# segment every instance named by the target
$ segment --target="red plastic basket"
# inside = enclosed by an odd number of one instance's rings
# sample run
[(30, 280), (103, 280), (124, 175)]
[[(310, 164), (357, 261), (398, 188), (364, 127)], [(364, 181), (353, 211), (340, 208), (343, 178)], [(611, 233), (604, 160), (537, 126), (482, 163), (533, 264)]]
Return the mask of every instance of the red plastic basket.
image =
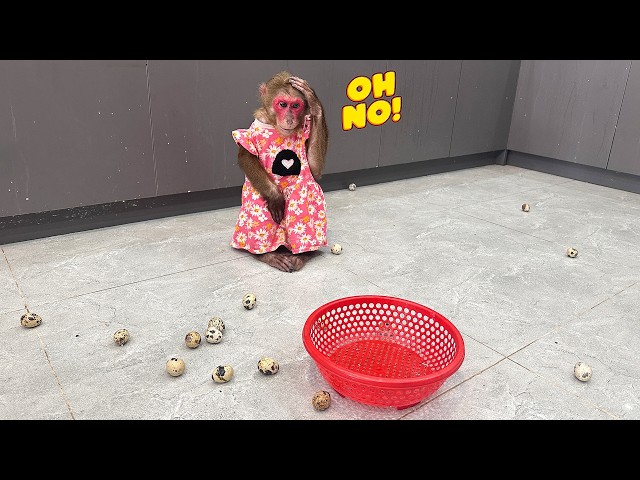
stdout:
[(443, 315), (427, 307), (411, 301), (385, 296), (366, 295), (347, 297), (329, 302), (313, 311), (304, 324), (302, 335), (305, 348), (316, 364), (322, 376), (340, 395), (365, 404), (402, 409), (418, 404), (436, 391), (462, 364), (465, 354), (464, 341), (458, 329)]

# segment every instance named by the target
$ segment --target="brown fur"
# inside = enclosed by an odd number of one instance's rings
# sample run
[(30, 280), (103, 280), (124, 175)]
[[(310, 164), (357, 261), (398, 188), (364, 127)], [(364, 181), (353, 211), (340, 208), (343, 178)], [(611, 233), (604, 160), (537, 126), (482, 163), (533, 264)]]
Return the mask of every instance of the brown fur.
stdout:
[[(323, 106), (313, 90), (305, 80), (295, 77), (286, 71), (281, 71), (259, 86), (258, 90), (261, 106), (254, 111), (254, 118), (264, 123), (277, 127), (277, 118), (272, 103), (276, 96), (283, 93), (293, 97), (298, 97), (305, 105), (303, 117), (310, 114), (312, 118), (310, 135), (306, 143), (308, 161), (311, 172), (315, 179), (319, 180), (323, 174), (328, 143), (328, 130), (324, 114)], [(252, 154), (243, 147), (239, 145), (238, 156), (238, 164), (254, 187), (266, 201), (267, 207), (274, 221), (279, 224), (284, 219), (285, 209), (285, 199), (279, 188), (256, 156)], [(260, 260), (282, 271), (294, 272), (300, 269), (312, 255), (306, 254), (300, 254), (296, 255), (279, 250), (259, 255)], [(298, 128), (302, 128), (302, 121)]]
[(276, 116), (272, 106), (273, 99), (280, 93), (285, 93), (290, 96), (298, 97), (304, 102), (305, 106), (304, 116), (309, 113), (309, 108), (307, 103), (303, 94), (289, 83), (288, 79), (293, 76), (287, 71), (281, 71), (273, 76), (268, 81), (261, 84), (258, 89), (258, 96), (262, 106), (255, 110), (253, 114), (255, 118), (265, 123), (276, 126)]

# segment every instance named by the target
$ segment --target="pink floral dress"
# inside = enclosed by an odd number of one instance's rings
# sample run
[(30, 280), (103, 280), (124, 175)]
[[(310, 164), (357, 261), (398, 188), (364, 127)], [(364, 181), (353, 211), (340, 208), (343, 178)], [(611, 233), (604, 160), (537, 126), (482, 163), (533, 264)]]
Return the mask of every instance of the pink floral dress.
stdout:
[(265, 201), (246, 177), (242, 189), (242, 201), (231, 243), (232, 247), (258, 254), (274, 251), (280, 246), (284, 246), (293, 253), (313, 251), (327, 245), (326, 203), (323, 191), (312, 175), (306, 154), (305, 141), (309, 138), (311, 117), (306, 115), (303, 128), (284, 138), (275, 128), (258, 120), (254, 120), (249, 129), (239, 129), (231, 132), (235, 142), (257, 156), (285, 196), (285, 214), (281, 224), (275, 224), (269, 212)]

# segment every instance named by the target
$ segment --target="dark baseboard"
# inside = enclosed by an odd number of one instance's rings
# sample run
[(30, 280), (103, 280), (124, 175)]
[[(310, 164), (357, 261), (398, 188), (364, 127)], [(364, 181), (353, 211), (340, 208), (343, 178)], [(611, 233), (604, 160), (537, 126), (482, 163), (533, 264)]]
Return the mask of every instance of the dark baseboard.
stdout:
[[(0, 245), (142, 221), (236, 206), (240, 206), (241, 186), (212, 190), (186, 193), (150, 198), (116, 202), (0, 218)], [(505, 150), (450, 158), (445, 158), (324, 175), (319, 183), (325, 192), (347, 188), (351, 182), (359, 186), (375, 184), (433, 174), (495, 164), (504, 161)]]
[(635, 193), (640, 193), (640, 176), (619, 172), (591, 166), (524, 153), (513, 151), (507, 151), (506, 164), (572, 179)]
[(238, 205), (241, 194), (241, 186), (221, 189), (177, 194), (150, 198), (116, 202), (7, 217), (0, 218), (0, 245), (70, 233), (142, 221), (223, 208)]
[(324, 175), (319, 183), (325, 192), (349, 188), (349, 184), (354, 183), (358, 186), (362, 186), (383, 183), (450, 171), (496, 164), (497, 159), (503, 151), (494, 151), (485, 153), (438, 159), (365, 169)]

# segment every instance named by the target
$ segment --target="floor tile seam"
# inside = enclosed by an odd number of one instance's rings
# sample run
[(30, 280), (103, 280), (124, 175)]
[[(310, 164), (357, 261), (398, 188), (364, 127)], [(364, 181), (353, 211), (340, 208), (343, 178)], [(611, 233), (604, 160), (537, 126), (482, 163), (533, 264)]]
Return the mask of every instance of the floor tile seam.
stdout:
[[(164, 274), (115, 285), (74, 295), (64, 296), (50, 301), (32, 304), (32, 308), (38, 308), (44, 306), (50, 305), (69, 300), (109, 291), (120, 288), (134, 285), (177, 275), (188, 272), (219, 265), (228, 262), (242, 260), (242, 258), (236, 258), (232, 259), (226, 260), (220, 262), (212, 263)], [(22, 309), (15, 310), (21, 313)], [(12, 313), (14, 310), (13, 310), (4, 313)], [(30, 303), (25, 302), (25, 307)], [(27, 311), (31, 311), (28, 307)]]
[[(525, 231), (521, 231), (515, 228), (488, 220), (484, 218), (478, 217), (472, 213), (460, 211), (456, 208), (451, 209), (462, 215), (468, 216), (475, 219), (487, 224), (498, 226), (500, 227), (516, 233), (525, 235), (532, 238), (551, 244), (559, 245), (558, 246), (563, 249), (567, 246), (563, 243), (558, 242), (554, 240), (550, 240), (543, 237), (538, 236)], [(625, 263), (621, 263), (614, 260), (607, 259), (605, 260), (614, 266), (619, 267), (617, 266), (627, 269), (629, 268)]]
[(63, 401), (67, 409), (71, 419), (75, 419), (71, 406), (67, 398), (66, 394), (55, 369), (52, 363), (45, 345), (39, 332), (36, 332), (40, 344), (40, 348), (44, 355), (47, 363), (52, 373), (54, 379), (58, 388)]
[(23, 315), (21, 314), (25, 313), (25, 308), (23, 307), (21, 307), (17, 309), (13, 309), (5, 311), (4, 312), (0, 311), (0, 317), (3, 316), (7, 315), (18, 314)]
[[(621, 345), (617, 342), (609, 338), (603, 336), (597, 333), (593, 334), (590, 334), (589, 337), (592, 341), (592, 343), (596, 340), (603, 344), (609, 346), (612, 351), (622, 352), (627, 353), (631, 356), (635, 356), (636, 350), (633, 349), (626, 346)], [(584, 335), (581, 331), (575, 329), (572, 324), (568, 324), (559, 326), (559, 328), (568, 332), (575, 334)], [(602, 364), (602, 365), (609, 366), (609, 364), (603, 360), (599, 356), (596, 361)]]
[[(28, 304), (26, 301), (24, 294), (16, 277), (12, 267), (10, 263), (4, 250), (4, 248), (0, 247), (0, 252), (1, 250), (11, 276), (16, 287), (18, 295), (19, 295), (23, 306), (29, 313)], [(22, 309), (18, 310), (21, 311)]]
[(601, 406), (593, 403), (583, 398), (563, 385), (558, 383), (552, 378), (548, 378), (538, 372), (534, 371), (530, 369), (513, 358), (512, 357), (519, 352), (527, 348), (541, 339), (552, 334), (558, 334), (562, 329), (574, 331), (566, 327), (557, 324), (553, 329), (533, 340), (526, 345), (505, 357), (507, 359), (554, 386), (563, 390), (574, 396), (584, 404), (591, 406), (615, 419), (619, 419), (618, 416), (608, 411)]
[(548, 243), (558, 243), (548, 239), (529, 233), (531, 232), (522, 231), (507, 225), (500, 224), (472, 214), (472, 213), (461, 211), (457, 211), (460, 210), (456, 207), (451, 209), (457, 213), (467, 216), (480, 221), (487, 224), (500, 227), (505, 229), (516, 233), (525, 235), (532, 238)]
[(595, 409), (609, 416), (613, 420), (620, 420), (620, 417), (609, 411), (600, 405), (594, 403), (562, 384), (552, 377), (548, 377), (538, 372), (532, 370), (510, 357), (509, 355), (506, 359), (524, 369), (554, 388), (562, 390), (579, 401), (582, 405), (586, 405)]
[(493, 368), (508, 358), (501, 355), (501, 358), (489, 365), (467, 377), (463, 379), (457, 383), (445, 389), (441, 388), (436, 391), (435, 394), (428, 398), (415, 409), (414, 412), (424, 407), (438, 398), (457, 388)]
[[(573, 321), (578, 319), (583, 316), (589, 313), (596, 308), (603, 304), (612, 300), (619, 295), (632, 288), (640, 284), (640, 279), (630, 284), (625, 287), (622, 287), (616, 292), (607, 296), (608, 297), (599, 301), (593, 305), (586, 308), (580, 311), (576, 314), (576, 318), (570, 321), (569, 324)], [(625, 265), (619, 264), (623, 267)]]

